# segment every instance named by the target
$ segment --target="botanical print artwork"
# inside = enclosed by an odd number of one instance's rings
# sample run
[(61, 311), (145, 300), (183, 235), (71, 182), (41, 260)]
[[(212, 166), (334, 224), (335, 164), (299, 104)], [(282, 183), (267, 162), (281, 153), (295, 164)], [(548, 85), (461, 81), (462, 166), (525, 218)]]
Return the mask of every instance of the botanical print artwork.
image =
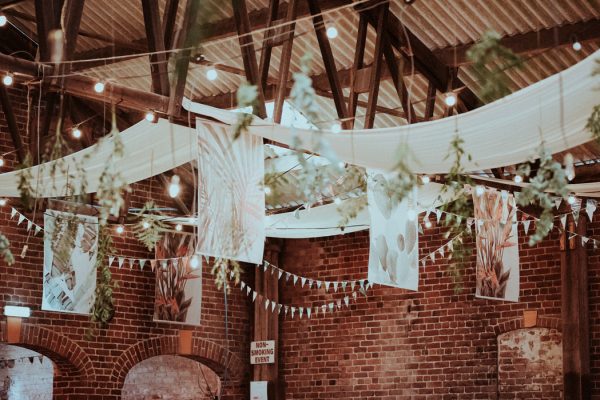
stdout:
[(418, 226), (416, 204), (413, 196), (409, 196), (399, 203), (391, 197), (392, 189), (389, 185), (388, 178), (390, 174), (376, 170), (367, 170), (368, 177), (367, 188), (369, 214), (371, 219), (368, 280), (373, 283), (414, 290), (418, 290)]
[(191, 325), (200, 325), (201, 317), (202, 283), (202, 266), (195, 269), (191, 267), (190, 260), (195, 250), (195, 245), (190, 236), (166, 233), (156, 247), (156, 258), (162, 261), (157, 262), (155, 271), (156, 277), (156, 282), (154, 312), (154, 321), (163, 321), (174, 322)]
[(505, 191), (498, 191), (494, 189), (487, 189), (480, 195), (473, 191), (477, 259), (476, 264), (476, 297), (499, 299), (518, 302), (519, 292), (519, 259), (517, 221), (517, 210), (514, 197)]
[(42, 310), (70, 312), (88, 315), (94, 300), (96, 285), (96, 265), (98, 237), (98, 219), (94, 217), (48, 210), (44, 217), (45, 230), (44, 243), (43, 289)]
[(265, 237), (265, 194), (261, 185), (264, 177), (264, 152), (261, 138), (246, 133), (234, 140), (231, 128), (198, 123), (198, 171), (199, 175), (198, 194), (198, 251), (204, 255), (260, 264), (262, 261)]

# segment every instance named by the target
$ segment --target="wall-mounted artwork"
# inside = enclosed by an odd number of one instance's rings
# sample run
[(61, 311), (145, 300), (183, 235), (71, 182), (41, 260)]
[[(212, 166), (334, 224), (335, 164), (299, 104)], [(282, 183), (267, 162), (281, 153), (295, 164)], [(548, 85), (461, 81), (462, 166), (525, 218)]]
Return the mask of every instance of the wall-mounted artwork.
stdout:
[(47, 210), (44, 219), (45, 228), (44, 241), (43, 291), (42, 304), (42, 310), (69, 312), (83, 314), (88, 314), (94, 301), (96, 285), (96, 265), (98, 237), (98, 219), (94, 217), (49, 210)]
[(202, 289), (202, 267), (201, 263), (196, 269), (192, 268), (191, 257), (194, 253), (195, 245), (191, 236), (166, 233), (156, 247), (156, 258), (160, 260), (156, 264), (155, 270), (156, 278), (154, 313), (154, 321), (172, 322), (190, 325), (200, 325), (201, 319)]
[(368, 198), (368, 208), (371, 221), (370, 234), (370, 246), (368, 276), (369, 282), (417, 291), (419, 274), (418, 265), (418, 224), (416, 206), (413, 196), (409, 196), (400, 202), (394, 200), (391, 196), (389, 180), (390, 174), (376, 170), (368, 170), (367, 192)]
[(487, 189), (480, 195), (473, 191), (477, 257), (476, 266), (476, 297), (518, 302), (519, 294), (519, 256), (517, 222), (517, 210), (514, 197), (506, 191), (499, 191), (495, 189)]
[(254, 135), (244, 134), (234, 140), (232, 129), (209, 124), (198, 124), (198, 251), (207, 256), (231, 259), (258, 264), (262, 263), (265, 237), (265, 194), (261, 184), (264, 178), (264, 153), (262, 139)]

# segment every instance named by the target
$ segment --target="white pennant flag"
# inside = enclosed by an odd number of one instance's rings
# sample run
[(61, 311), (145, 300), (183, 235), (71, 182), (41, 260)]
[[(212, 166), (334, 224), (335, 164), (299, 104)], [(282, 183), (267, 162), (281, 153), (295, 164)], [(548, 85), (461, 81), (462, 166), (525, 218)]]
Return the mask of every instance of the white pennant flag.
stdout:
[(438, 251), (440, 254), (442, 258), (443, 258), (445, 254), (444, 251), (444, 247), (446, 246), (441, 246)]
[(113, 262), (115, 258), (114, 256), (109, 256), (108, 259), (108, 266), (111, 267)]
[(282, 270), (278, 270), (278, 280), (280, 280), (283, 274)]
[(524, 220), (523, 222), (523, 226), (525, 234), (527, 234), (530, 226), (530, 222), (532, 221), (529, 220)]
[(320, 289), (322, 285), (322, 281), (317, 280), (317, 288)]
[(124, 259), (122, 257), (118, 257), (118, 268), (121, 269), (123, 265)]
[(14, 207), (12, 208), (11, 209), (11, 219), (15, 217), (14, 216), (17, 214), (17, 210)]
[(272, 301), (271, 302), (271, 312), (273, 313), (277, 305), (278, 304)]
[(252, 292), (252, 299), (253, 303), (255, 301), (257, 296), (257, 292), (253, 291)]
[(249, 295), (252, 290), (250, 286), (247, 286), (246, 288), (247, 296)]
[(319, 311), (319, 307), (317, 306), (314, 307), (314, 312), (315, 316), (317, 316)]
[(344, 297), (344, 302), (347, 308), (348, 306), (349, 308), (349, 297), (347, 296)]
[(585, 246), (589, 240), (589, 238), (582, 236), (581, 238), (581, 242), (582, 246)]
[(293, 320), (295, 312), (296, 309), (293, 305), (291, 308), (291, 317)]
[(27, 231), (30, 231), (32, 227), (33, 224), (31, 220), (28, 220), (27, 223)]
[(353, 298), (356, 302), (357, 296), (357, 292), (353, 292), (352, 295)]
[(556, 209), (559, 209), (560, 205), (562, 201), (562, 198), (560, 197), (556, 197), (554, 200), (555, 205)]
[(310, 279), (308, 281), (308, 288), (311, 289), (313, 285), (313, 281), (314, 280)]
[(356, 281), (351, 281), (351, 291), (354, 291), (356, 283)]
[(143, 270), (145, 264), (147, 260), (145, 259), (140, 259), (139, 262), (141, 271), (142, 270)]
[(341, 299), (339, 299), (336, 301), (337, 307), (338, 311), (341, 307), (341, 303), (342, 305)]
[(304, 277), (302, 277), (301, 280), (301, 288), (304, 288), (305, 284), (307, 279)]
[(157, 260), (150, 260), (151, 270), (154, 271), (156, 266)]
[(176, 269), (177, 269), (179, 263), (179, 259), (178, 258), (175, 258), (171, 259), (173, 267)]
[(330, 282), (329, 281), (325, 281), (325, 287), (327, 293), (328, 291), (330, 286)]
[(562, 225), (563, 229), (566, 229), (566, 223), (567, 215), (563, 215), (560, 217), (560, 221)]
[(334, 292), (337, 292), (338, 290), (338, 282), (336, 281), (333, 282)]
[(288, 272), (284, 273), (286, 274), (286, 280), (285, 278), (286, 282), (289, 281), (290, 275), (290, 273)]
[(586, 202), (586, 212), (590, 221), (590, 223), (593, 219), (593, 215), (597, 207), (597, 205), (596, 201), (589, 199)]
[(161, 267), (163, 270), (167, 270), (168, 266), (168, 260), (161, 260)]
[(287, 316), (289, 308), (290, 307), (286, 305), (284, 308), (284, 315)]
[(453, 247), (453, 243), (454, 239), (453, 239), (447, 243), (448, 250), (451, 252), (453, 252), (454, 248)]
[(246, 285), (244, 281), (241, 281), (240, 286), (240, 287), (242, 291), (244, 290)]
[(433, 253), (430, 253), (430, 257), (432, 261), (432, 263), (435, 263), (435, 252), (431, 252)]
[(293, 275), (293, 283), (295, 287), (297, 282), (298, 281), (298, 277), (297, 275)]
[(573, 218), (575, 226), (577, 226), (579, 219), (579, 211), (573, 211)]
[(267, 310), (269, 306), (270, 302), (269, 298), (268, 300), (267, 298), (265, 301), (265, 310)]
[(35, 226), (35, 231), (34, 235), (36, 235), (43, 229), (40, 226), (36, 225)]
[(436, 209), (435, 211), (437, 223), (439, 223), (441, 218), (442, 212), (440, 209)]
[(283, 307), (283, 306), (282, 304), (278, 304), (277, 306), (278, 310), (278, 314), (280, 314)]
[(321, 306), (322, 312), (322, 314), (325, 314), (326, 312), (327, 306), (328, 305), (324, 304)]
[(298, 308), (299, 312), (299, 316), (301, 320), (303, 316), (304, 307), (303, 309), (303, 307), (300, 307)]
[(25, 220), (25, 216), (24, 215), (19, 213), (19, 215), (17, 225), (19, 225)]
[(310, 320), (311, 316), (311, 307), (309, 307), (306, 310), (307, 316)]
[(335, 304), (332, 302), (330, 302), (328, 306), (329, 306), (330, 313), (331, 312), (333, 312)]
[(266, 272), (269, 264), (267, 264), (269, 263), (265, 261), (263, 264), (263, 271)]
[(271, 275), (273, 275), (275, 271), (275, 267), (273, 266), (271, 266)]
[(129, 262), (129, 269), (132, 269), (134, 265), (135, 261), (135, 259), (131, 259), (130, 257)]

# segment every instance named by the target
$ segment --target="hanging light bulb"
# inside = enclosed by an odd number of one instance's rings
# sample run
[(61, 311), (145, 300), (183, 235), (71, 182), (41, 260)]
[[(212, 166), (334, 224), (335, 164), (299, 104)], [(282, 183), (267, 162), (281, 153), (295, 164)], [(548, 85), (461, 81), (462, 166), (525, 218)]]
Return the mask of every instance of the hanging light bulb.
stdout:
[(575, 178), (575, 174), (574, 159), (572, 154), (571, 153), (567, 153), (564, 158), (565, 174), (568, 180), (570, 181), (574, 179)]
[(213, 81), (217, 79), (218, 75), (218, 73), (216, 69), (212, 68), (210, 69), (208, 69), (206, 73), (206, 76), (208, 80)]
[(577, 51), (578, 53), (582, 48), (582, 46), (580, 42), (576, 40), (576, 41), (573, 42), (572, 46), (573, 50)]
[(333, 204), (339, 205), (343, 202), (342, 201), (339, 197), (335, 197), (333, 201), (335, 203)]
[(268, 186), (266, 186), (265, 185), (264, 190), (265, 195), (270, 195), (272, 193), (272, 189)]
[(153, 123), (157, 122), (158, 119), (156, 113), (155, 113), (152, 111), (148, 111), (145, 115), (145, 119), (149, 122)]
[(195, 270), (196, 269), (200, 266), (200, 260), (198, 255), (195, 255), (191, 257), (190, 262), (190, 268)]
[(0, 198), (0, 207), (4, 207), (7, 203), (7, 199), (4, 198)]
[(341, 126), (338, 122), (332, 124), (330, 129), (332, 133), (336, 134), (341, 132)]
[(444, 101), (446, 105), (446, 106), (451, 107), (455, 106), (457, 102), (457, 98), (455, 93), (453, 92), (447, 92), (445, 96)]
[(3, 27), (7, 25), (8, 21), (8, 20), (5, 14), (0, 14), (0, 27)]
[(143, 221), (142, 225), (144, 229), (146, 229), (150, 228), (150, 223), (147, 221)]
[(483, 186), (479, 185), (477, 185), (475, 189), (475, 192), (477, 196), (479, 196), (483, 195), (485, 190)]
[(572, 205), (576, 203), (576, 197), (572, 195), (569, 195), (567, 199), (568, 204)]
[(102, 82), (97, 82), (94, 86), (94, 91), (97, 93), (102, 93), (105, 89), (105, 84)]
[(430, 220), (428, 218), (425, 222), (425, 228), (429, 229), (432, 228), (432, 224)]
[(336, 27), (334, 26), (329, 26), (326, 31), (327, 37), (331, 39), (335, 39), (338, 35), (338, 31)]
[(515, 183), (522, 183), (523, 181), (523, 179), (521, 175), (515, 175), (513, 179)]
[(171, 179), (171, 181), (169, 185), (168, 190), (170, 197), (174, 198), (177, 197), (180, 192), (180, 179), (178, 175), (173, 175)]
[(0, 158), (0, 167), (4, 166), (5, 161), (4, 160), (1, 156)]
[(180, 230), (181, 232), (183, 228), (181, 224), (177, 224), (175, 227), (176, 231), (180, 232)]
[(81, 139), (82, 134), (81, 130), (77, 127), (76, 127), (71, 131), (73, 138), (79, 139), (80, 137)]
[(13, 84), (14, 78), (13, 80), (13, 75), (9, 73), (6, 73), (3, 77), (2, 81), (5, 86), (10, 86)]
[(430, 177), (426, 175), (425, 175), (421, 177), (421, 180), (423, 184), (427, 184), (430, 183)]
[(125, 230), (123, 225), (118, 225), (115, 230), (116, 230), (116, 233), (120, 235), (124, 233), (124, 229)]

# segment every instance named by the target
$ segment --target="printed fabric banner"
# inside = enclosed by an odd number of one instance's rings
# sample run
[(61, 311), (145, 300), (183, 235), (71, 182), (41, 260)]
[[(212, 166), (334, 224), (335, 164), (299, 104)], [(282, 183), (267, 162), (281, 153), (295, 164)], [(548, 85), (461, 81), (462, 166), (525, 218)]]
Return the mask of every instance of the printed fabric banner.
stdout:
[(368, 180), (367, 184), (368, 206), (371, 221), (368, 278), (369, 282), (417, 291), (419, 274), (418, 265), (418, 229), (417, 206), (415, 202), (415, 196), (409, 196), (399, 203), (391, 198), (391, 192), (388, 180), (392, 174), (376, 170), (367, 170)]
[(67, 312), (83, 314), (89, 314), (95, 298), (96, 280), (96, 265), (98, 237), (98, 219), (94, 217), (47, 210), (44, 216), (44, 225), (45, 229), (44, 240), (43, 290), (42, 303), (42, 310)]
[(154, 321), (161, 322), (171, 322), (199, 326), (201, 321), (202, 287), (202, 257), (198, 256), (201, 263), (194, 270), (190, 261), (194, 253), (195, 245), (189, 235), (166, 233), (156, 245), (156, 257), (159, 261), (155, 265), (156, 282), (155, 289)]
[(265, 194), (261, 184), (264, 178), (264, 154), (262, 138), (248, 134), (243, 134), (234, 140), (232, 128), (198, 122), (198, 171), (199, 175), (198, 192), (198, 251), (203, 255), (230, 259), (257, 264), (262, 264), (265, 237)]
[(494, 189), (487, 189), (479, 196), (474, 189), (473, 194), (476, 240), (477, 259), (476, 264), (476, 297), (517, 302), (519, 297), (519, 256), (517, 222), (517, 210), (514, 197), (506, 191), (498, 191)]

